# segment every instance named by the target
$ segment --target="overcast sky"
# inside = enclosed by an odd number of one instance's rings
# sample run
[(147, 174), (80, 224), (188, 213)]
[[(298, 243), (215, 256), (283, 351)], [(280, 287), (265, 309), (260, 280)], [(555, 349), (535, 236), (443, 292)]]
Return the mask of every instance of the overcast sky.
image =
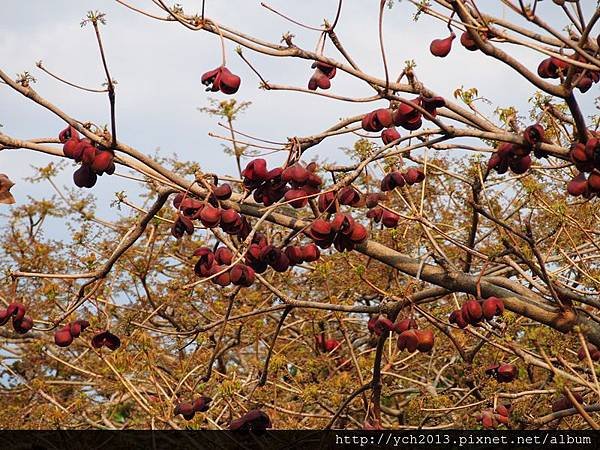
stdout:
[[(198, 161), (206, 171), (235, 174), (234, 161), (222, 153), (220, 141), (206, 136), (209, 131), (223, 133), (214, 120), (196, 109), (207, 105), (208, 94), (200, 83), (200, 74), (220, 65), (220, 47), (217, 37), (208, 33), (190, 31), (178, 24), (156, 21), (138, 14), (110, 0), (2, 0), (0, 23), (0, 68), (12, 76), (27, 70), (37, 78), (34, 89), (77, 119), (102, 124), (110, 122), (106, 95), (81, 92), (60, 83), (35, 68), (35, 61), (42, 60), (48, 69), (69, 80), (90, 87), (98, 87), (105, 79), (92, 27), (79, 27), (88, 10), (99, 10), (107, 14), (107, 26), (102, 27), (104, 45), (112, 75), (117, 81), (118, 138), (150, 155), (159, 149), (164, 156), (176, 152), (182, 159)], [(384, 25), (385, 43), (391, 74), (398, 74), (408, 58), (416, 61), (418, 78), (442, 96), (450, 96), (458, 86), (475, 87), (496, 106), (517, 105), (526, 114), (527, 100), (535, 90), (512, 71), (477, 52), (468, 52), (457, 44), (446, 59), (433, 58), (428, 51), (430, 40), (447, 36), (446, 25), (424, 15), (416, 24), (412, 19), (415, 10), (406, 0), (385, 13)], [(352, 104), (300, 93), (265, 91), (258, 89), (258, 79), (234, 52), (234, 45), (226, 43), (229, 68), (242, 77), (242, 85), (236, 97), (239, 101), (252, 101), (251, 109), (238, 121), (238, 130), (269, 139), (284, 141), (288, 136), (316, 134), (334, 124), (338, 118), (366, 112), (375, 108), (377, 104)], [(261, 7), (259, 0), (206, 1), (206, 15), (221, 23), (272, 42), (278, 42), (282, 34), (289, 31), (294, 34), (297, 45), (313, 50), (319, 34), (290, 23)], [(339, 38), (362, 69), (378, 77), (384, 78), (377, 36), (378, 0), (346, 0), (337, 31)], [(4, 133), (19, 138), (54, 136), (65, 126), (59, 119), (5, 86), (0, 85), (0, 122)], [(47, 186), (30, 187), (22, 178), (32, 173), (30, 165), (46, 165), (52, 158), (23, 150), (0, 151), (0, 173), (6, 173), (18, 184), (12, 189), (18, 202), (24, 202), (28, 194), (37, 197), (48, 195)], [(310, 61), (271, 58), (245, 51), (246, 55), (267, 79), (273, 83), (305, 86), (311, 74)], [(270, 0), (268, 4), (300, 21), (317, 27), (326, 18), (334, 18), (337, 0)], [(368, 86), (338, 71), (330, 92), (356, 97), (373, 95)], [(351, 143), (350, 137), (326, 141), (312, 150), (309, 156), (331, 161), (343, 158), (340, 147)], [(107, 208), (115, 191), (131, 189), (133, 185), (122, 179), (102, 177), (95, 190)], [(547, 1), (540, 4), (540, 11), (552, 22), (564, 24), (555, 4)], [(510, 50), (533, 70), (542, 57), (518, 48)], [(485, 1), (480, 5), (494, 4), (492, 13), (508, 18), (514, 16), (497, 2)], [(201, 0), (179, 0), (187, 12), (200, 11)], [(599, 93), (596, 84), (583, 103), (587, 115), (593, 113), (592, 98)], [(130, 0), (139, 8), (157, 11), (150, 0)], [(71, 186), (71, 168), (59, 180)], [(326, 54), (342, 60), (328, 42)], [(214, 98), (223, 99), (223, 95), (210, 93)]]

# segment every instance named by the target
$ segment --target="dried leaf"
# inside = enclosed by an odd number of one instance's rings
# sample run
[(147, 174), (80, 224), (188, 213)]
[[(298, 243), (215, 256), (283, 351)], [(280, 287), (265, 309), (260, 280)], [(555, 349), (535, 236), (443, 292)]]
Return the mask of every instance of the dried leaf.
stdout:
[(14, 204), (15, 200), (10, 191), (11, 187), (15, 185), (8, 177), (8, 176), (4, 174), (0, 174), (0, 203), (7, 204)]

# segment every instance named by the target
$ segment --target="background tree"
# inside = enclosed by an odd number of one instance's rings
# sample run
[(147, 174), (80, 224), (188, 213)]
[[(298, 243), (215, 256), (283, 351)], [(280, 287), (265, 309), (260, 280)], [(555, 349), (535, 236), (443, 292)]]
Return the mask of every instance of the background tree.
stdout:
[[(307, 26), (266, 4), (262, 6), (316, 37), (316, 51), (300, 47), (290, 32), (279, 42), (265, 41), (224, 25), (210, 15), (210, 1), (197, 12), (158, 0), (144, 6), (116, 0), (133, 14), (220, 37), (221, 65), (207, 68), (200, 81), (218, 99), (202, 111), (223, 122), (226, 150), (237, 160), (238, 174), (206, 173), (201, 160), (189, 162), (145, 153), (121, 141), (118, 114), (120, 91), (110, 71), (110, 49), (103, 45), (105, 14), (90, 11), (82, 23), (96, 36), (106, 82), (99, 89), (80, 86), (36, 63), (40, 70), (77, 89), (108, 96), (107, 126), (71, 115), (33, 89), (35, 78), (26, 72), (14, 78), (0, 68), (3, 85), (63, 120), (66, 127), (57, 137), (24, 139), (0, 133), (0, 150), (28, 150), (57, 157), (28, 181), (49, 183), (57, 195), (4, 208), (2, 258), (5, 277), (1, 293), (3, 396), (8, 400), (0, 415), (4, 427), (266, 428), (363, 428), (597, 427), (600, 391), (595, 363), (600, 357), (596, 197), (600, 189), (600, 120), (581, 107), (580, 99), (595, 96), (600, 75), (597, 4), (579, 1), (503, 1), (513, 18), (491, 16), (480, 2), (457, 0), (373, 4), (379, 14), (378, 42), (365, 43), (381, 53), (383, 71), (365, 72), (347, 51), (335, 31), (353, 3), (338, 1), (336, 12), (319, 27)], [(476, 51), (483, 65), (492, 59), (506, 65), (538, 89), (527, 112), (500, 105), (492, 114), (476, 88), (457, 88), (452, 99), (420, 81), (419, 67), (409, 60), (399, 75), (391, 73), (382, 24), (390, 7), (440, 19), (440, 36), (431, 36), (431, 53), (440, 58), (440, 77), (454, 52)], [(293, 136), (283, 143), (235, 129), (239, 114), (252, 114), (252, 105), (225, 97), (240, 92), (256, 79), (266, 91), (294, 91), (365, 106), (363, 113), (335, 121), (312, 136)], [(252, 60), (257, 53), (275, 58), (307, 60), (306, 88), (271, 82)], [(123, 214), (118, 220), (104, 220), (95, 212), (96, 199), (84, 191), (108, 181), (136, 181), (143, 189), (138, 199), (122, 191), (113, 202)], [(355, 137), (346, 162), (328, 163), (318, 150), (346, 134)], [(348, 76), (365, 83), (373, 92), (367, 98), (336, 92), (336, 81)], [(73, 160), (73, 187), (60, 187), (54, 180), (66, 164), (57, 161)], [(530, 68), (514, 55), (523, 50), (539, 55), (539, 66)], [(9, 204), (12, 173), (0, 179), (0, 199)], [(248, 65), (245, 73), (233, 73), (226, 63), (237, 55)], [(59, 225), (73, 237), (54, 240), (44, 231)], [(543, 18), (558, 11), (565, 22), (557, 29)]]

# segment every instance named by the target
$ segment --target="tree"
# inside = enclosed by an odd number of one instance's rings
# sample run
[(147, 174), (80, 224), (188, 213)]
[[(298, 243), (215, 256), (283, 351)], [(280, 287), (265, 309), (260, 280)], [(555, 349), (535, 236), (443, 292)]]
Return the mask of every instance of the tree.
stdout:
[[(502, 1), (515, 20), (493, 16), (482, 9), (485, 2), (442, 0), (430, 2), (379, 2), (379, 43), (384, 70), (367, 74), (352, 58), (335, 32), (347, 5), (340, 0), (335, 16), (317, 28), (298, 24), (319, 37), (316, 52), (301, 48), (289, 32), (280, 43), (263, 41), (220, 23), (214, 18), (157, 0), (152, 11), (116, 0), (134, 13), (221, 37), (222, 66), (207, 69), (200, 81), (219, 98), (204, 112), (226, 119), (228, 149), (240, 170), (233, 176), (203, 172), (201, 163), (149, 155), (118, 139), (117, 85), (110, 72), (110, 51), (101, 44), (105, 15), (91, 11), (81, 25), (91, 26), (96, 37), (107, 82), (98, 90), (109, 97), (110, 119), (104, 127), (71, 115), (33, 89), (34, 78), (26, 72), (14, 79), (0, 69), (4, 89), (11, 89), (63, 120), (66, 128), (55, 138), (24, 139), (0, 133), (0, 150), (31, 150), (54, 158), (29, 181), (49, 183), (60, 196), (5, 208), (2, 249), (6, 277), (0, 297), (7, 309), (0, 311), (4, 397), (9, 400), (0, 413), (3, 427), (191, 428), (362, 428), (597, 427), (600, 391), (595, 364), (600, 358), (596, 197), (600, 190), (600, 119), (580, 107), (581, 99), (597, 94), (600, 66), (597, 26), (600, 12), (590, 1)], [(389, 8), (401, 8), (439, 19), (441, 39), (433, 36), (430, 49), (444, 67), (453, 52), (476, 51), (482, 65), (493, 59), (509, 67), (538, 89), (528, 113), (500, 105), (490, 116), (476, 88), (457, 88), (452, 99), (419, 81), (419, 68), (409, 61), (400, 75), (390, 74), (382, 24)], [(229, 98), (255, 77), (265, 90), (292, 91), (365, 105), (363, 114), (339, 120), (320, 133), (279, 143), (236, 131), (236, 117), (253, 106)], [(255, 53), (312, 62), (307, 89), (268, 82), (251, 60)], [(144, 190), (138, 202), (122, 192), (114, 202), (125, 214), (117, 221), (104, 221), (94, 211), (95, 203), (110, 200), (83, 195), (84, 189), (125, 177), (138, 181)], [(344, 134), (356, 136), (345, 163), (324, 163), (314, 150)], [(339, 77), (350, 76), (370, 86), (373, 96), (364, 99), (334, 92)], [(74, 160), (74, 188), (63, 189), (53, 181), (64, 165), (55, 160)], [(235, 75), (225, 65), (232, 46), (250, 69)], [(58, 222), (72, 233), (72, 240), (46, 238), (44, 228)], [(515, 45), (539, 56), (539, 67), (529, 67), (513, 55)], [(0, 178), (0, 200), (10, 204), (11, 175)], [(558, 12), (564, 21), (560, 30), (545, 21), (543, 13)], [(77, 89), (88, 89), (53, 74), (39, 61), (38, 68)], [(286, 19), (285, 13), (262, 5)]]

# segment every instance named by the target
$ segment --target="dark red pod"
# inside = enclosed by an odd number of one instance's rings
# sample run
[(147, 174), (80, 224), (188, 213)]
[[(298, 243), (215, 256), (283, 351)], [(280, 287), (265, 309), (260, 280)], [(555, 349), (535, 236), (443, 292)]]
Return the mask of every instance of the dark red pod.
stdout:
[(233, 284), (236, 285), (247, 287), (251, 286), (255, 280), (255, 272), (253, 268), (244, 264), (239, 263), (239, 264), (234, 265), (230, 272), (230, 279)]
[(477, 324), (483, 317), (483, 311), (481, 306), (479, 302), (475, 300), (469, 300), (463, 304), (461, 309), (462, 315), (465, 321), (473, 325)]
[(430, 50), (431, 54), (437, 57), (443, 57), (447, 56), (450, 52), (452, 47), (452, 42), (456, 37), (455, 33), (452, 32), (449, 37), (442, 39), (436, 39), (431, 42), (430, 46)]
[(16, 320), (14, 317), (12, 321), (13, 329), (19, 334), (25, 334), (30, 330), (33, 328), (33, 321), (29, 316), (25, 316), (20, 320)]
[(23, 319), (25, 315), (27, 309), (22, 303), (14, 302), (9, 304), (6, 311), (8, 316), (10, 316), (15, 320), (19, 321)]
[(272, 427), (271, 420), (267, 414), (260, 410), (251, 410), (240, 418), (233, 421), (229, 424), (229, 429), (233, 431), (237, 430), (244, 431), (263, 431)]
[(227, 200), (231, 197), (232, 193), (232, 189), (230, 184), (226, 183), (214, 188), (213, 192), (215, 196), (217, 199), (222, 201)]
[(98, 348), (105, 346), (111, 350), (115, 350), (119, 348), (121, 344), (119, 337), (113, 334), (109, 331), (105, 330), (94, 335), (91, 341), (92, 348)]
[(410, 329), (403, 332), (399, 335), (397, 342), (397, 346), (399, 351), (407, 350), (412, 353), (412, 352), (416, 351), (419, 345), (419, 340), (418, 336), (416, 332), (417, 330)]
[(302, 259), (307, 262), (312, 262), (317, 261), (320, 257), (320, 251), (316, 244), (312, 243), (301, 247), (301, 249)]
[(196, 399), (193, 403), (193, 410), (196, 412), (206, 412), (209, 408), (212, 401), (212, 398), (204, 396), (200, 396), (200, 397)]
[(459, 328), (463, 329), (467, 327), (469, 325), (468, 324), (463, 315), (461, 310), (455, 310), (450, 314), (449, 318), (449, 322), (453, 324), (456, 324)]
[(86, 165), (83, 165), (74, 172), (73, 177), (74, 184), (78, 187), (92, 188), (96, 184), (97, 178), (97, 174), (92, 171), (90, 166)]
[(177, 404), (174, 410), (174, 415), (178, 415), (180, 414), (187, 420), (192, 420), (195, 414), (195, 409), (192, 403), (188, 402), (183, 402)]
[(491, 320), (495, 316), (499, 316), (503, 314), (504, 310), (504, 304), (502, 300), (496, 297), (489, 297), (483, 301), (482, 306), (482, 311), (484, 316), (487, 320)]
[(220, 247), (215, 251), (214, 256), (214, 258), (217, 262), (219, 264), (230, 265), (232, 262), (233, 257), (233, 253), (229, 248), (225, 247)]
[(221, 218), (221, 208), (216, 208), (209, 204), (206, 204), (204, 208), (200, 211), (200, 220), (205, 227), (209, 228), (213, 228), (219, 225)]
[(382, 131), (381, 136), (382, 141), (386, 145), (388, 145), (397, 140), (401, 139), (401, 135), (400, 134), (395, 127), (391, 127)]
[(69, 325), (70, 334), (75, 338), (79, 337), (80, 334), (90, 325), (88, 321), (86, 320), (78, 320), (71, 322)]
[(498, 367), (497, 372), (496, 379), (500, 382), (510, 382), (514, 380), (518, 375), (518, 371), (517, 367), (511, 364), (503, 364)]
[(290, 265), (297, 265), (302, 263), (303, 261), (303, 254), (302, 249), (300, 246), (296, 246), (292, 245), (285, 248), (284, 252), (288, 258)]
[(68, 347), (73, 341), (73, 337), (71, 334), (69, 325), (67, 325), (54, 333), (54, 341), (57, 346), (62, 347)]
[(434, 337), (433, 332), (429, 329), (425, 330), (415, 330), (416, 336), (417, 336), (418, 344), (417, 349), (421, 352), (430, 352), (434, 345)]
[(394, 324), (392, 321), (387, 318), (383, 317), (379, 317), (375, 322), (373, 326), (373, 330), (375, 334), (380, 335), (387, 333), (394, 330)]
[(401, 333), (407, 330), (412, 329), (417, 329), (418, 327), (416, 321), (413, 319), (404, 319), (399, 321), (395, 324), (394, 329), (397, 333)]

